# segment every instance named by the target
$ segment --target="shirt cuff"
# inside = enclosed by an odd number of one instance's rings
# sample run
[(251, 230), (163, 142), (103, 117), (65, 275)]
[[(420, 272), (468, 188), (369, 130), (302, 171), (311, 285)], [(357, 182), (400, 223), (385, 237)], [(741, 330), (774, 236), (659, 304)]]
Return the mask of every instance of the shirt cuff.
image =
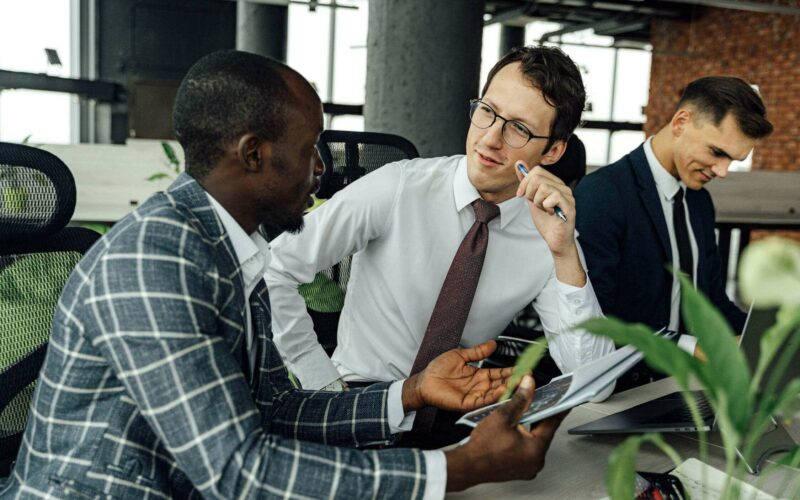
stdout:
[(307, 390), (320, 390), (335, 381), (341, 378), (340, 374), (329, 357), (321, 346), (316, 346), (315, 348), (300, 356), (293, 362), (287, 362), (288, 367), (299, 380), (303, 388)]
[(406, 413), (403, 411), (402, 398), (402, 389), (405, 379), (393, 382), (390, 386), (388, 393), (387, 416), (390, 432), (393, 434), (410, 431), (412, 429), (416, 411)]
[(422, 450), (425, 461), (426, 473), (426, 479), (423, 497), (424, 500), (443, 499), (445, 494), (447, 478), (446, 458), (444, 452), (437, 450)]
[(577, 319), (581, 319), (591, 317), (595, 314), (594, 310), (596, 301), (593, 288), (588, 278), (586, 284), (580, 288), (557, 281), (557, 289), (561, 298), (566, 305), (569, 312)]
[(697, 344), (697, 338), (693, 336), (685, 334), (682, 334), (678, 340), (678, 347), (686, 352), (692, 356), (694, 356), (695, 349)]

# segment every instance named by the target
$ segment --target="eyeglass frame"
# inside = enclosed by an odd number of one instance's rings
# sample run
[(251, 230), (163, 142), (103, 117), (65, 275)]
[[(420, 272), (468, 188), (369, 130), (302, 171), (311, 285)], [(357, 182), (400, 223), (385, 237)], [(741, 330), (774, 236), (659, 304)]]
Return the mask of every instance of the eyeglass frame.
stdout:
[[(506, 144), (510, 147), (516, 149), (520, 149), (524, 147), (533, 139), (546, 139), (550, 140), (552, 136), (542, 136), (533, 134), (523, 122), (516, 120), (508, 119), (498, 114), (494, 108), (480, 99), (471, 99), (469, 109), (470, 123), (483, 130), (487, 130), (493, 126), (499, 117), (504, 122), (501, 128), (501, 136)], [(506, 126), (510, 122), (512, 122), (520, 124), (528, 134), (528, 138), (525, 143), (519, 146), (513, 146), (506, 140), (504, 131)], [(481, 127), (472, 121), (472, 117), (479, 103), (489, 108), (494, 115), (494, 118), (491, 123), (485, 127)]]

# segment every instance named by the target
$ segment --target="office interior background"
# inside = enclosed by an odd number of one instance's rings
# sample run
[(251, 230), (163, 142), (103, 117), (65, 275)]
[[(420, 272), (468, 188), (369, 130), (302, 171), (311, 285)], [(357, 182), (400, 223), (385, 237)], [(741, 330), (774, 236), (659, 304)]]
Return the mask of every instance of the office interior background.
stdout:
[[(190, 65), (209, 51), (236, 48), (261, 53), (286, 61), (315, 85), (325, 105), (326, 128), (397, 133), (410, 139), (424, 156), (462, 153), (468, 123), (467, 101), (479, 94), (491, 66), (512, 46), (541, 43), (558, 45), (574, 59), (582, 71), (589, 99), (578, 134), (586, 146), (588, 171), (619, 159), (667, 122), (686, 82), (710, 74), (735, 75), (750, 81), (762, 95), (776, 132), (759, 143), (749, 158), (730, 167), (736, 172), (792, 172), (800, 170), (800, 5), (796, 0), (401, 0), (5, 0), (0, 3), (0, 140), (42, 145), (66, 159), (79, 181), (76, 219), (93, 220), (99, 217), (84, 215), (83, 206), (95, 194), (80, 180), (86, 176), (80, 164), (88, 153), (73, 151), (69, 145), (135, 145), (147, 140), (172, 140), (171, 108), (177, 86)], [(762, 190), (770, 192), (773, 185), (784, 188), (766, 204), (747, 206), (749, 220), (767, 213), (781, 224), (760, 224), (750, 229), (794, 229), (800, 206), (783, 192), (800, 177), (771, 178)], [(121, 149), (103, 149), (105, 169), (124, 169), (137, 158)], [(718, 211), (739, 210), (740, 188), (731, 193), (713, 193)], [(139, 189), (150, 192), (167, 184), (145, 182)]]

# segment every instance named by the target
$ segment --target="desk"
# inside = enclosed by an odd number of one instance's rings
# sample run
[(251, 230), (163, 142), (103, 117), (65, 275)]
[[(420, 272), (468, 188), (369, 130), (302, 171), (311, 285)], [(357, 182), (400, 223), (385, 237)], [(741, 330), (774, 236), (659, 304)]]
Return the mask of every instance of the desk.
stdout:
[(716, 211), (716, 226), (719, 231), (719, 249), (722, 260), (723, 272), (727, 272), (730, 255), (731, 231), (738, 228), (741, 232), (738, 254), (748, 244), (751, 230), (800, 230), (800, 172), (782, 172), (754, 171), (752, 172), (731, 172), (727, 178), (708, 183), (706, 187), (712, 196)]
[[(607, 496), (605, 489), (609, 455), (628, 436), (572, 436), (567, 433), (568, 429), (675, 391), (676, 387), (671, 379), (665, 379), (614, 395), (603, 403), (588, 403), (573, 409), (561, 425), (547, 454), (545, 466), (534, 481), (519, 481), (478, 485), (463, 492), (447, 494), (447, 499), (516, 499), (533, 497), (542, 499), (603, 498)], [(647, 444), (640, 451), (637, 462), (637, 469), (656, 472), (665, 472), (673, 468), (673, 464), (662, 452)], [(665, 439), (684, 459), (698, 456), (698, 443), (695, 436), (690, 434), (664, 434)], [(787, 472), (777, 472), (760, 476), (744, 476), (745, 481), (753, 484), (770, 493), (777, 493)], [(724, 470), (724, 457), (721, 447), (709, 446), (709, 463), (718, 469)], [(794, 427), (788, 431), (796, 441), (800, 435), (800, 428)], [(789, 473), (800, 479), (800, 470), (796, 473)]]

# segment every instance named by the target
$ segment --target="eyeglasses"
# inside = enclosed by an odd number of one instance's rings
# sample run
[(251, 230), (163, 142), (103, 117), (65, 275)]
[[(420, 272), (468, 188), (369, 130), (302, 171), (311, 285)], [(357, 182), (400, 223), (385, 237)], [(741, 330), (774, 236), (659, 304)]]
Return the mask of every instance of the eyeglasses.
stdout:
[(550, 139), (550, 136), (541, 136), (533, 134), (523, 123), (515, 120), (510, 120), (498, 115), (492, 107), (477, 98), (470, 100), (470, 115), (471, 123), (477, 127), (483, 129), (487, 129), (494, 125), (495, 122), (498, 118), (504, 121), (502, 128), (502, 135), (504, 142), (513, 148), (522, 148), (532, 139)]

